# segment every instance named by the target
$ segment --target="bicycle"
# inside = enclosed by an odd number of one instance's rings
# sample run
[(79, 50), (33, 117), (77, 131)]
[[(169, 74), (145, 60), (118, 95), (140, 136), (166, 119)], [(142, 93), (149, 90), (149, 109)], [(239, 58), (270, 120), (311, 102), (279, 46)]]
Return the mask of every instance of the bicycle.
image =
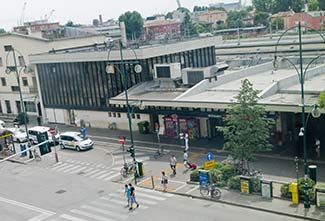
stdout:
[(125, 163), (121, 169), (120, 172), (123, 177), (126, 177), (131, 174), (134, 174), (136, 170), (136, 166), (135, 163), (131, 162), (127, 162), (129, 163)]
[(200, 188), (200, 194), (204, 197), (209, 197), (213, 199), (219, 199), (221, 196), (221, 190), (215, 185), (217, 184), (204, 184), (206, 185), (201, 185)]

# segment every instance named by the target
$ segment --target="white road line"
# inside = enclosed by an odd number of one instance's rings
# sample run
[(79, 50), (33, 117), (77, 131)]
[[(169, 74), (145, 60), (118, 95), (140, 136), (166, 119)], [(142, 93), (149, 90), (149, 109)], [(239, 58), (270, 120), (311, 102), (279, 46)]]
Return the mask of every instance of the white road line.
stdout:
[(104, 217), (89, 213), (79, 210), (75, 209), (74, 209), (69, 212), (71, 212), (76, 214), (85, 216), (91, 218), (95, 219), (99, 221), (115, 221), (111, 219), (109, 219)]
[(199, 185), (196, 186), (185, 193), (188, 194), (198, 189), (199, 187)]
[(56, 165), (51, 167), (51, 169), (57, 169), (64, 166), (68, 165), (72, 165), (68, 163), (61, 163), (60, 165)]
[[(100, 199), (108, 201), (114, 203), (118, 205), (125, 206), (125, 201), (120, 200), (112, 198), (102, 197)], [(144, 210), (147, 209), (148, 209), (148, 207), (143, 205), (139, 202), (140, 204), (139, 208)]]
[(76, 170), (75, 170), (69, 172), (70, 174), (74, 174), (78, 173), (83, 170), (87, 168), (88, 167), (82, 167)]
[[(138, 157), (135, 159), (139, 162), (141, 162), (149, 160), (151, 158), (148, 156), (144, 157), (139, 157), (138, 159)], [(118, 164), (124, 165), (122, 164), (124, 164), (124, 160), (123, 159), (121, 160), (115, 160), (115, 165)]]
[(12, 205), (27, 209), (41, 213), (43, 213), (39, 216), (35, 217), (29, 220), (37, 221), (35, 220), (42, 220), (40, 216), (46, 216), (46, 218), (51, 216), (54, 215), (55, 215), (55, 213), (50, 211), (46, 210), (30, 205), (20, 202), (9, 199), (4, 198), (0, 197), (0, 202), (4, 202)]
[(90, 176), (90, 178), (94, 178), (101, 175), (105, 173), (107, 173), (107, 172), (105, 169), (104, 171), (100, 171), (100, 172), (93, 174), (95, 175)]
[(122, 176), (121, 175), (120, 173), (117, 173), (113, 175), (104, 179), (106, 181), (110, 180), (118, 176)]
[(95, 178), (97, 179), (102, 179), (108, 176), (113, 173), (115, 172), (111, 171), (98, 177)]
[(174, 195), (169, 193), (156, 191), (154, 190), (147, 189), (138, 187), (136, 190), (136, 193), (143, 192), (154, 194), (161, 195), (161, 196), (170, 197), (174, 196)]
[(69, 172), (81, 167), (82, 166), (79, 165), (75, 166), (71, 168), (69, 168), (68, 170), (62, 171), (65, 173)]
[(94, 170), (88, 173), (83, 174), (84, 176), (89, 177), (91, 175), (96, 173), (100, 171), (102, 169), (92, 169)]
[[(142, 198), (140, 199), (137, 197), (137, 200), (139, 200), (139, 202), (143, 203), (147, 205), (155, 205), (158, 203), (156, 202), (155, 202), (148, 200)], [(110, 195), (108, 196), (119, 198), (121, 197), (120, 194), (115, 193), (111, 193), (107, 195)], [(138, 197), (138, 193), (136, 193), (136, 197), (137, 195)]]
[(27, 220), (30, 221), (41, 221), (48, 218), (49, 217), (53, 215), (51, 214), (47, 214), (43, 213), (33, 218)]
[[(148, 195), (150, 194), (143, 193), (138, 191), (136, 191), (136, 196), (138, 196), (152, 199), (160, 201), (166, 200), (167, 199), (162, 197), (151, 195), (153, 194)], [(119, 190), (119, 192), (124, 192), (124, 190)]]
[(84, 219), (83, 219), (72, 216), (65, 214), (63, 214), (59, 217), (61, 218), (72, 221), (89, 221)]
[(64, 167), (58, 168), (60, 169), (55, 169), (55, 171), (62, 171), (70, 168), (75, 166), (76, 165), (72, 164)]
[(176, 192), (181, 189), (185, 187), (186, 186), (188, 185), (186, 183), (182, 185), (174, 190), (172, 191), (175, 192)]
[(89, 168), (85, 170), (82, 172), (87, 173), (91, 171), (95, 169), (93, 168)]
[(86, 205), (82, 205), (84, 206), (81, 206), (81, 208), (89, 210), (96, 212), (98, 212), (112, 217), (120, 220), (121, 219), (125, 219), (129, 217), (129, 216), (121, 214), (120, 214), (110, 211), (105, 210), (91, 206)]

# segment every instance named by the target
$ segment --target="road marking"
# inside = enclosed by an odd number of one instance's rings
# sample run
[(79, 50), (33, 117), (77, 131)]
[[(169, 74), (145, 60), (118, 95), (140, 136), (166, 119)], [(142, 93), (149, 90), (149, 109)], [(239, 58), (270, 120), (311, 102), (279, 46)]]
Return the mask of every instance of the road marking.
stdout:
[(110, 180), (118, 176), (122, 176), (121, 175), (120, 173), (117, 173), (113, 175), (104, 179), (106, 181)]
[(182, 185), (174, 190), (173, 192), (176, 192), (185, 187), (187, 184), (186, 183)]
[(70, 212), (80, 215), (87, 216), (87, 217), (95, 219), (99, 221), (115, 221), (111, 219), (110, 219), (100, 216), (85, 212), (80, 210), (74, 209), (70, 211)]
[(87, 220), (75, 217), (65, 214), (61, 215), (60, 218), (66, 219), (72, 221), (87, 221)]
[(199, 185), (196, 186), (185, 193), (188, 194), (198, 189), (199, 187)]
[(65, 173), (69, 172), (81, 167), (82, 166), (79, 165), (75, 166), (71, 168), (69, 168), (68, 170), (62, 171)]
[[(109, 202), (106, 203), (94, 201), (95, 202), (91, 202), (91, 204), (101, 207), (107, 208), (108, 209), (112, 209), (116, 211), (117, 210), (122, 211), (122, 208), (124, 213), (124, 209), (128, 207), (128, 205), (124, 205), (125, 208), (124, 208), (119, 205), (111, 204), (113, 203)], [(139, 212), (135, 211), (132, 211), (132, 214), (136, 214)], [(127, 202), (124, 203), (127, 204)]]
[(35, 217), (28, 220), (29, 221), (40, 221), (45, 219), (53, 215), (55, 215), (55, 213), (50, 211), (46, 210), (30, 205), (20, 202), (9, 199), (4, 198), (0, 197), (0, 202), (4, 202), (12, 205), (27, 209), (41, 213), (41, 215)]
[(75, 166), (73, 163), (72, 165), (68, 165), (64, 167), (58, 168), (60, 169), (54, 169), (57, 171), (61, 171), (71, 168)]
[(81, 206), (81, 208), (86, 209), (97, 212), (107, 215), (112, 216), (110, 217), (116, 218), (120, 220), (121, 219), (125, 219), (129, 217), (129, 216), (121, 214), (116, 213), (114, 212), (101, 209), (91, 206), (86, 205), (82, 205), (84, 206)]
[(71, 174), (75, 174), (87, 168), (88, 167), (82, 167), (76, 170), (75, 170), (68, 172)]
[[(125, 201), (120, 200), (112, 198), (105, 197), (101, 197), (100, 199), (115, 203), (116, 204), (120, 205), (125, 206)], [(148, 209), (148, 207), (141, 204), (140, 204), (139, 208), (144, 210), (147, 209)]]
[[(136, 158), (137, 162), (142, 162), (150, 159), (150, 157), (148, 156), (144, 157), (141, 157), (137, 158), (139, 157)], [(115, 165), (122, 164), (123, 165), (124, 164), (124, 160), (117, 160), (116, 162), (115, 160)]]
[(61, 164), (53, 166), (50, 168), (54, 170), (71, 164), (67, 163), (61, 163)]
[(171, 197), (175, 195), (168, 193), (164, 192), (160, 192), (144, 188), (137, 188), (138, 193), (140, 191), (149, 193), (153, 194), (162, 195), (166, 197)]
[(90, 176), (90, 178), (94, 178), (101, 175), (105, 173), (107, 173), (107, 172), (105, 169), (104, 171), (100, 171), (100, 172), (93, 174), (95, 175)]
[[(156, 205), (157, 203), (152, 201), (143, 199), (142, 200), (142, 197), (140, 201), (145, 204), (152, 205)], [(111, 194), (107, 194), (110, 196), (119, 198), (122, 196), (120, 194), (116, 193), (109, 193)], [(138, 195), (136, 192), (136, 196), (138, 196)], [(139, 199), (138, 197), (136, 198)]]
[[(160, 201), (166, 200), (166, 198), (161, 197), (157, 196), (152, 196), (154, 195), (150, 194), (151, 195), (143, 193), (139, 191), (137, 191), (136, 194), (138, 196), (149, 198)], [(121, 193), (125, 191), (123, 190), (119, 190), (120, 193), (121, 191)]]
[(94, 170), (88, 173), (82, 174), (85, 176), (89, 176), (100, 171), (102, 169), (91, 169)]
[(95, 178), (98, 179), (102, 179), (112, 174), (113, 173), (115, 172), (111, 171), (101, 176)]

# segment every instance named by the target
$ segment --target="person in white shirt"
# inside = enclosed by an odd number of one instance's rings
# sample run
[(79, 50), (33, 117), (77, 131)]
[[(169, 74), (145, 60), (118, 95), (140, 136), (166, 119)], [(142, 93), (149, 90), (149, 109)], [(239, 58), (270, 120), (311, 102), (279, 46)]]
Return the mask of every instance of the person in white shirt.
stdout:
[(188, 156), (187, 151), (184, 150), (183, 158), (183, 162), (185, 167), (188, 168)]
[(172, 155), (170, 158), (170, 166), (173, 171), (173, 175), (176, 175), (176, 168), (177, 160), (175, 156), (176, 155)]
[(315, 150), (317, 159), (321, 158), (320, 157), (320, 141), (317, 137), (315, 140)]

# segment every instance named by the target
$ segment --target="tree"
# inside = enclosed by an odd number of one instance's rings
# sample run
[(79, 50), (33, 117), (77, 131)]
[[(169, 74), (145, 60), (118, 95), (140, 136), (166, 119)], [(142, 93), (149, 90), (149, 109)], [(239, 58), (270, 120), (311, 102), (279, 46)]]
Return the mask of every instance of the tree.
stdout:
[(325, 91), (323, 91), (320, 93), (319, 100), (319, 104), (320, 108), (325, 108)]
[(262, 25), (267, 26), (269, 22), (268, 20), (269, 16), (269, 13), (265, 12), (257, 12), (254, 16), (254, 25), (257, 26)]
[(83, 25), (79, 24), (74, 24), (73, 21), (69, 20), (65, 25), (65, 26), (70, 27), (79, 27)]
[(240, 11), (232, 11), (228, 13), (227, 21), (227, 26), (228, 28), (232, 28), (245, 27), (243, 20), (247, 15), (248, 17), (248, 12), (246, 10), (242, 10)]
[(268, 12), (273, 14), (275, 13), (287, 11), (292, 10), (296, 12), (300, 12), (304, 6), (304, 0), (253, 0), (252, 2), (257, 11)]
[(324, 0), (320, 0), (319, 3), (319, 10), (325, 10), (325, 1)]
[(268, 12), (272, 12), (275, 4), (275, 0), (252, 0), (252, 3), (255, 8), (257, 11)]
[(194, 32), (199, 33), (206, 33), (211, 31), (211, 25), (210, 23), (206, 23), (200, 22), (202, 23), (196, 23), (195, 22), (194, 27), (196, 31)]
[(5, 29), (1, 28), (0, 29), (0, 34), (6, 33)]
[(190, 16), (188, 12), (186, 12), (182, 23), (181, 26), (181, 30), (182, 36), (187, 37), (194, 36), (192, 35), (197, 35), (197, 32), (193, 24)]
[(319, 0), (309, 0), (308, 5), (308, 9), (311, 11), (318, 11), (319, 9)]
[(228, 115), (224, 118), (225, 126), (218, 129), (223, 132), (226, 140), (224, 147), (226, 150), (230, 150), (234, 158), (239, 160), (242, 162), (247, 162), (247, 170), (249, 166), (248, 162), (253, 159), (253, 154), (258, 152), (269, 151), (273, 148), (269, 142), (270, 130), (273, 121), (265, 117), (265, 109), (257, 104), (259, 98), (258, 95), (258, 91), (253, 89), (252, 83), (249, 80), (245, 79), (242, 83), (239, 94), (235, 97), (238, 102), (231, 104), (228, 111)]
[(284, 19), (281, 17), (276, 17), (272, 22), (272, 29), (277, 30), (283, 30), (284, 28)]
[(143, 20), (141, 14), (136, 11), (131, 12), (129, 11), (127, 12), (126, 12), (119, 17), (119, 21), (125, 23), (126, 30), (126, 34), (128, 39), (138, 38), (142, 35), (143, 29)]
[(169, 12), (165, 15), (165, 19), (173, 19), (173, 12)]

